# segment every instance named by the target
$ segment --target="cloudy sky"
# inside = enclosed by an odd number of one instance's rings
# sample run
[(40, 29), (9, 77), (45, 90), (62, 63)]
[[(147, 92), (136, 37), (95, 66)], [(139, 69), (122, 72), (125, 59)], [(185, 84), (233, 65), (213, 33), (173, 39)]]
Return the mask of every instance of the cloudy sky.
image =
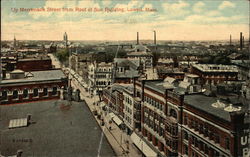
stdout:
[[(155, 0), (128, 0), (102, 0), (65, 0), (61, 1), (51, 0), (1, 0), (1, 17), (2, 21), (1, 26), (1, 34), (2, 40), (12, 40), (15, 33), (17, 40), (62, 40), (64, 32), (68, 32), (69, 40), (135, 40), (136, 36), (136, 32), (140, 32), (140, 38), (145, 39), (153, 39), (153, 30), (156, 30), (158, 40), (219, 40), (228, 39), (231, 33), (233, 38), (238, 40), (240, 31), (244, 33), (245, 39), (248, 35), (249, 13), (249, 2), (246, 0), (234, 0), (230, 1), (216, 0)], [(74, 10), (77, 8), (103, 8), (123, 8), (125, 12), (117, 12), (109, 13), (104, 11), (96, 12), (78, 12)], [(75, 11), (70, 12), (60, 11), (56, 12), (52, 11), (28, 12), (20, 12), (19, 8), (71, 8)], [(142, 8), (144, 11), (146, 7), (158, 10), (154, 12), (142, 11), (134, 11), (130, 12), (126, 10), (135, 8)], [(19, 9), (17, 13), (13, 8)]]

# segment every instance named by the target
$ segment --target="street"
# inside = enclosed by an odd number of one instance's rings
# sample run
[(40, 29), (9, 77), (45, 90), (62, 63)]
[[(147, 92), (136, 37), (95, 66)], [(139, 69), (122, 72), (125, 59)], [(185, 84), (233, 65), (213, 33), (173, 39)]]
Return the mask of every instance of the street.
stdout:
[[(86, 90), (85, 92), (84, 86), (87, 85), (80, 80), (82, 80), (79, 75), (78, 75), (72, 70), (67, 69), (70, 73), (74, 75), (69, 77), (71, 81), (71, 86), (72, 86), (74, 90), (79, 89), (81, 93), (80, 96), (81, 96), (81, 100), (85, 100), (88, 107), (92, 113), (98, 123), (102, 129), (104, 134), (107, 138), (110, 144), (114, 150), (118, 157), (119, 156), (123, 156), (134, 157), (141, 156), (141, 153), (135, 146), (132, 142), (129, 135), (128, 135), (122, 130), (113, 122), (110, 123), (111, 120), (107, 111), (103, 111), (101, 107), (100, 106), (100, 101), (98, 96), (91, 96)], [(59, 62), (54, 56), (50, 54), (50, 56), (52, 60), (52, 64), (56, 67), (60, 66)], [(94, 115), (93, 111), (97, 111), (96, 112), (101, 114), (101, 118), (99, 120), (98, 117)], [(103, 123), (104, 121), (104, 125), (100, 125)], [(100, 143), (101, 145), (101, 140)]]

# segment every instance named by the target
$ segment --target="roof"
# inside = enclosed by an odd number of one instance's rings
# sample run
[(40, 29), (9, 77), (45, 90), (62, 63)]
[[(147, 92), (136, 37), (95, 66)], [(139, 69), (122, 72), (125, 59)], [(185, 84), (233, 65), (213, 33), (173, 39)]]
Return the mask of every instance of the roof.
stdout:
[[(229, 122), (231, 121), (229, 112), (225, 111), (225, 108), (216, 108), (211, 105), (217, 102), (219, 98), (217, 97), (212, 97), (206, 96), (202, 94), (194, 94), (192, 95), (185, 95), (184, 98), (184, 103), (185, 103), (195, 108), (208, 113), (211, 115)], [(248, 105), (247, 103), (242, 106), (242, 110), (245, 110), (249, 104)], [(230, 104), (226, 103), (227, 105), (224, 107), (228, 107), (229, 105)]]
[(163, 85), (165, 83), (161, 80), (158, 80), (154, 81), (145, 81), (145, 87), (152, 89), (163, 94), (165, 93), (166, 89)]
[[(60, 100), (52, 100), (48, 101), (35, 102), (15, 105), (0, 106), (1, 112), (0, 126), (1, 134), (1, 144), (0, 146), (1, 154), (5, 156), (9, 155), (13, 155), (20, 149), (24, 150), (22, 156), (44, 156), (48, 157), (57, 156), (63, 157), (84, 155), (90, 157), (97, 156), (99, 147), (101, 144), (100, 156), (106, 157), (109, 156), (115, 156), (114, 152), (108, 142), (105, 136), (102, 136), (102, 131), (85, 103), (72, 102), (72, 106), (68, 107), (66, 101)], [(31, 121), (34, 122), (27, 127), (8, 129), (8, 124), (11, 119), (26, 117), (28, 113), (31, 114)]]
[[(5, 84), (18, 83), (35, 82), (42, 81), (46, 81), (59, 80), (63, 78), (67, 78), (66, 77), (62, 71), (60, 70), (48, 70), (44, 71), (35, 71), (31, 72), (33, 74), (33, 77), (28, 77), (20, 79), (10, 79), (2, 80), (1, 79), (0, 84)], [(25, 72), (25, 74), (29, 74), (30, 76), (29, 72)]]

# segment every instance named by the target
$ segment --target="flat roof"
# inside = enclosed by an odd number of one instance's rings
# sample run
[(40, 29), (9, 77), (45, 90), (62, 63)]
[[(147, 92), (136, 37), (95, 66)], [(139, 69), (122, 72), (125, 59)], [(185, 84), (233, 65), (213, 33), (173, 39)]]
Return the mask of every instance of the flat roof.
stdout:
[[(5, 156), (14, 155), (19, 149), (23, 150), (22, 156), (44, 156), (48, 157), (57, 156), (63, 157), (76, 156), (86, 156), (90, 157), (98, 155), (98, 149), (100, 144), (100, 156), (106, 157), (115, 156), (114, 152), (104, 135), (102, 141), (102, 131), (85, 103), (86, 102), (72, 102), (72, 106), (67, 106), (67, 101), (59, 100), (50, 100), (48, 101), (44, 101), (12, 105), (5, 105), (0, 106), (0, 111), (1, 115), (0, 122), (1, 123), (0, 128), (1, 132), (0, 145), (1, 154)], [(28, 114), (32, 114), (31, 119), (33, 123), (26, 127), (10, 129), (8, 129), (9, 120), (13, 119), (26, 117)]]
[(21, 79), (8, 79), (2, 80), (1, 79), (0, 84), (4, 84), (19, 83), (31, 82), (38, 81), (44, 81), (59, 80), (63, 78), (67, 78), (66, 77), (63, 72), (59, 69), (60, 70), (53, 70), (39, 71), (25, 72), (25, 75), (29, 74), (27, 73), (32, 73), (33, 75), (33, 77), (28, 77)]
[[(227, 103), (223, 102), (226, 106), (221, 108), (217, 108), (212, 106), (212, 104), (217, 102), (219, 99), (219, 97), (211, 97), (201, 94), (193, 94), (191, 95), (185, 95), (184, 98), (184, 103), (185, 103), (195, 108), (208, 113), (213, 116), (224, 120), (230, 122), (231, 120), (230, 116), (230, 112), (226, 111), (225, 112), (225, 107), (228, 107), (230, 103), (228, 101)], [(247, 111), (249, 107), (249, 102), (247, 102), (243, 99), (239, 99), (238, 101), (242, 104), (241, 107), (241, 112), (247, 112)], [(234, 106), (234, 108), (237, 108), (237, 106)]]
[(155, 81), (145, 81), (145, 87), (152, 89), (160, 93), (164, 94), (166, 90), (167, 89), (163, 86), (164, 82), (161, 80), (157, 80)]

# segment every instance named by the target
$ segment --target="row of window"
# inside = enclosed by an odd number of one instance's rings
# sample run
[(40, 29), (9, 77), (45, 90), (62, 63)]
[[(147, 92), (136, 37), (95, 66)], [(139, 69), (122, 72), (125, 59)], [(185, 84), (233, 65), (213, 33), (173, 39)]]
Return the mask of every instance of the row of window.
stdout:
[(145, 113), (152, 116), (153, 117), (155, 117), (153, 118), (157, 120), (161, 123), (164, 123), (164, 118), (160, 116), (156, 113), (153, 111), (152, 111), (149, 109), (145, 107), (144, 110)]
[[(191, 128), (197, 131), (201, 134), (202, 134), (206, 137), (209, 137), (209, 139), (214, 141), (216, 143), (220, 144), (221, 142), (221, 138), (219, 133), (214, 132), (214, 131), (209, 129), (208, 124), (204, 124), (192, 119), (188, 119), (188, 117), (186, 116), (184, 116), (184, 125), (188, 125), (189, 127), (190, 128)], [(228, 143), (229, 141), (229, 138), (224, 138), (228, 140), (228, 141), (226, 141), (225, 148), (228, 149), (230, 144)]]
[(155, 124), (154, 123), (154, 122), (147, 117), (145, 117), (144, 119), (145, 125), (146, 123), (149, 127), (150, 128), (154, 130), (156, 132), (161, 136), (164, 136), (164, 128), (160, 127), (160, 123), (159, 125)]
[(144, 100), (149, 104), (153, 106), (162, 111), (163, 111), (163, 105), (157, 101), (156, 101), (153, 99), (149, 97), (145, 96), (144, 98), (146, 98)]
[(128, 116), (125, 115), (125, 119), (130, 125), (132, 123), (132, 119)]
[(124, 99), (126, 103), (132, 105), (133, 103), (133, 102), (129, 97), (125, 95)]
[(125, 106), (125, 111), (130, 114), (132, 114), (132, 111), (129, 107)]
[[(189, 140), (190, 140), (192, 145), (202, 151), (206, 154), (210, 153), (209, 152), (209, 148), (210, 150), (211, 149), (212, 153), (216, 156), (219, 156), (219, 152), (216, 151), (211, 148), (205, 143), (194, 136), (188, 134), (187, 131), (183, 131), (183, 135), (184, 139), (188, 141)], [(225, 138), (225, 141), (227, 149), (229, 149), (230, 145), (230, 140), (227, 138)]]
[(103, 81), (96, 81), (96, 85), (110, 85), (111, 84), (110, 80), (109, 82)]
[(99, 74), (94, 76), (97, 76), (95, 77), (99, 79), (102, 78), (111, 78), (111, 75), (109, 75), (101, 74), (103, 75)]
[[(14, 90), (12, 93), (12, 99), (18, 99), (19, 97), (18, 90)], [(23, 98), (28, 98), (29, 96), (29, 94), (28, 89), (24, 89), (22, 94)], [(8, 94), (6, 90), (5, 90), (3, 91), (2, 92), (2, 100), (7, 100), (8, 98)], [(34, 88), (32, 93), (33, 95), (33, 97), (38, 97), (39, 95), (38, 88)], [(43, 88), (43, 96), (48, 96), (48, 88)], [(57, 87), (53, 87), (52, 90), (52, 95), (57, 95)]]

